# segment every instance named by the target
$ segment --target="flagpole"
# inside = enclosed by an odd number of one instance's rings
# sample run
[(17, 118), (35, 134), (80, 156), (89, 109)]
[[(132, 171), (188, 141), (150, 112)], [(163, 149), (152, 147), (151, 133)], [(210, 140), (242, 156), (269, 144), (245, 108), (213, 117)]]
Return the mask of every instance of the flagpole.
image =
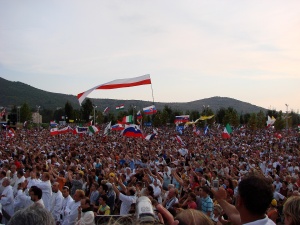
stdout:
[[(154, 96), (153, 92), (152, 81), (151, 83), (151, 88), (152, 94), (153, 106), (154, 104)], [(152, 127), (155, 127), (153, 125), (153, 121), (154, 113), (152, 113), (151, 120)]]

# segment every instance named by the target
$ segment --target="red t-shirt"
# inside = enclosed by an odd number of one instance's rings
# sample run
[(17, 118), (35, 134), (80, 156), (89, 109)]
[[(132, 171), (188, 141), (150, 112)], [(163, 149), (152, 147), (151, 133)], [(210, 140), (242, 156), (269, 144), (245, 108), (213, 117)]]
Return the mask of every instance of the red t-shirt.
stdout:
[(187, 204), (189, 209), (197, 209), (197, 205), (196, 202), (192, 201)]
[(21, 166), (21, 164), (17, 159), (14, 163), (17, 169), (18, 170)]

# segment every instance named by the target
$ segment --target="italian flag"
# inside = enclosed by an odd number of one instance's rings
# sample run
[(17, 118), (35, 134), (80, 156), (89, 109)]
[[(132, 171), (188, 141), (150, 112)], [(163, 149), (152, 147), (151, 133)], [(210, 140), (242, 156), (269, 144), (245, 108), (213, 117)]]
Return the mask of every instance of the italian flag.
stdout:
[(228, 123), (224, 129), (223, 133), (222, 134), (222, 138), (225, 139), (229, 139), (230, 137), (231, 132), (232, 134), (232, 129)]
[(120, 110), (124, 109), (124, 104), (123, 104), (119, 106), (116, 106), (116, 110)]
[(125, 123), (132, 123), (133, 122), (132, 115), (127, 116), (123, 117), (123, 118), (122, 122)]
[(99, 132), (99, 129), (95, 126), (89, 126), (88, 128), (90, 133), (96, 134), (95, 133)]

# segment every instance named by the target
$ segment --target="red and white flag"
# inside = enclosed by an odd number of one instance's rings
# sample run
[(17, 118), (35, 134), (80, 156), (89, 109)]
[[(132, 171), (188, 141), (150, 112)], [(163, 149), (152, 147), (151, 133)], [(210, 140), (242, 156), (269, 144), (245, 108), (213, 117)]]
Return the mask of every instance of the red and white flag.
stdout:
[(80, 105), (87, 96), (92, 92), (97, 89), (115, 89), (120, 88), (131, 87), (135, 86), (151, 84), (150, 74), (149, 76), (149, 74), (141, 76), (132, 78), (121, 79), (117, 79), (110, 82), (99, 85), (96, 86), (88, 90), (77, 95), (78, 100)]
[(53, 135), (58, 135), (59, 134), (58, 130), (59, 129), (55, 127), (55, 128), (50, 129), (50, 135), (55, 136)]
[(183, 140), (182, 140), (180, 136), (176, 135), (176, 137), (175, 135), (176, 139), (179, 143), (180, 144), (184, 146), (185, 146), (185, 144)]

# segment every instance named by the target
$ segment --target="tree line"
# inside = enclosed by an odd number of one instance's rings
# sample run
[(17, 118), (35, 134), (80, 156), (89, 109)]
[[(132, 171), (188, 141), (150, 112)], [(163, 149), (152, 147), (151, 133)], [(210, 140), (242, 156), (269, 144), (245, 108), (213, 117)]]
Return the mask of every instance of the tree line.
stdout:
[[(156, 127), (168, 125), (173, 125), (176, 116), (185, 115), (190, 115), (190, 121), (195, 121), (201, 116), (208, 116), (215, 115), (212, 119), (201, 121), (196, 125), (200, 127), (210, 126), (216, 123), (226, 125), (228, 122), (232, 127), (237, 127), (245, 125), (251, 130), (262, 129), (266, 127), (267, 116), (273, 116), (276, 120), (274, 125), (275, 129), (280, 130), (286, 128), (287, 125), (289, 128), (298, 126), (300, 123), (300, 115), (292, 111), (287, 114), (281, 111), (272, 110), (262, 111), (255, 113), (238, 113), (233, 107), (221, 108), (214, 112), (208, 107), (202, 109), (202, 111), (194, 110), (190, 111), (188, 110), (184, 112), (165, 105), (162, 110), (158, 110), (155, 115), (143, 115), (143, 122), (151, 122)], [(112, 125), (122, 120), (123, 116), (133, 115), (136, 123), (136, 114), (138, 110), (136, 108), (132, 107), (127, 110), (119, 111), (115, 113), (110, 111), (104, 114), (103, 112), (94, 107), (92, 102), (90, 99), (86, 99), (80, 108), (75, 110), (70, 102), (66, 102), (64, 107), (57, 108), (56, 110), (45, 109), (41, 108), (39, 112), (43, 119), (43, 123), (46, 124), (53, 120), (57, 121), (63, 121), (75, 123), (79, 125), (84, 124), (95, 119), (96, 123), (99, 124), (107, 123), (112, 120)], [(32, 121), (32, 112), (37, 112), (37, 108), (30, 108), (28, 104), (24, 103), (19, 109), (19, 115), (18, 112), (18, 108), (14, 105), (10, 114), (19, 116), (18, 121), (22, 123)]]

